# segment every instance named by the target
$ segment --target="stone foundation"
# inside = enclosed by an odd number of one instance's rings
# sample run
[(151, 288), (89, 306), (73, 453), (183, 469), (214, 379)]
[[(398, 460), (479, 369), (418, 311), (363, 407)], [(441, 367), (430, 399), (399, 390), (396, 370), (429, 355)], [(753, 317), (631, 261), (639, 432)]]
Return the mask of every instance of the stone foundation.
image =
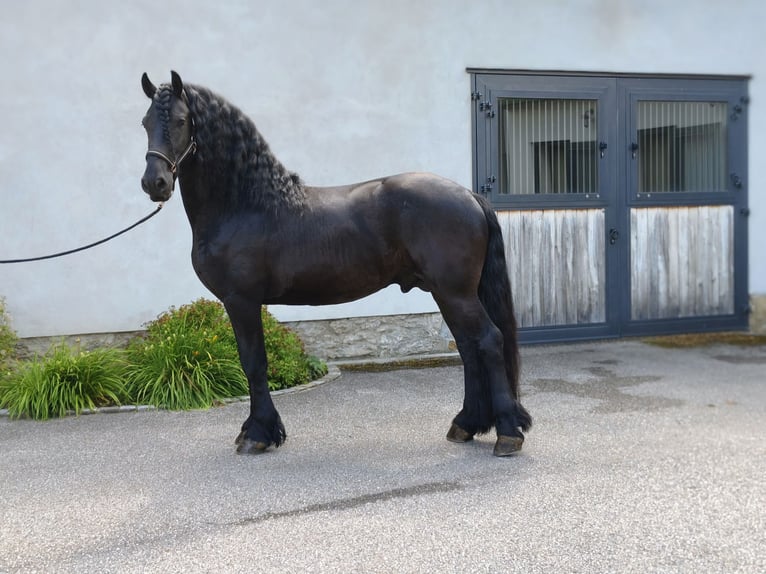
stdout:
[(303, 341), (307, 352), (327, 360), (393, 357), (400, 357), (412, 355), (442, 353), (456, 350), (452, 336), (439, 313), (352, 318), (332, 320), (289, 322), (285, 324), (297, 332)]
[(766, 334), (766, 294), (762, 294), (760, 295), (751, 295), (750, 300), (751, 309), (750, 320), (750, 332), (757, 334)]
[[(304, 343), (307, 353), (328, 360), (371, 359), (451, 352), (456, 350), (452, 337), (439, 313), (404, 315), (293, 322), (284, 323), (290, 328), (297, 332)], [(141, 335), (143, 331), (132, 332), (74, 335), (57, 337), (38, 337), (21, 339), (17, 348), (20, 356), (26, 358), (44, 354), (52, 344), (61, 341), (85, 351), (100, 347), (124, 347), (130, 339)]]

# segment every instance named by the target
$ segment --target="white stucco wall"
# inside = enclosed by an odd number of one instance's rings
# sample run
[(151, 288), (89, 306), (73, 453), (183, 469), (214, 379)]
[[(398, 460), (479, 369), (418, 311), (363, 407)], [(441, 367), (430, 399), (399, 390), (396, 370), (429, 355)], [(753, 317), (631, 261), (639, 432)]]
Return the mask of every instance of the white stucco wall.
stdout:
[[(4, 3), (0, 27), (0, 118), (0, 259), (36, 255), (83, 244), (110, 234), (154, 209), (140, 188), (146, 142), (139, 123), (148, 103), (140, 88), (139, 77), (145, 70), (156, 83), (169, 80), (169, 69), (176, 69), (187, 81), (203, 84), (226, 96), (250, 115), (282, 161), (312, 185), (345, 183), (408, 170), (431, 170), (469, 186), (471, 181), (470, 88), (466, 67), (617, 72), (752, 74), (750, 117), (750, 292), (766, 294), (766, 263), (758, 251), (766, 241), (766, 177), (759, 167), (766, 150), (766, 96), (763, 24), (766, 19), (766, 4), (761, 1), (649, 0), (474, 1), (452, 0), (284, 1), (280, 2), (177, 0), (127, 2), (30, 0)], [(194, 275), (189, 261), (190, 231), (177, 195), (152, 222), (104, 246), (62, 259), (22, 265), (0, 265), (0, 295), (5, 296), (19, 334), (29, 336), (133, 330), (167, 308), (207, 294)], [(338, 307), (271, 309), (284, 320), (433, 311), (437, 308), (424, 293), (402, 295), (395, 287), (360, 302)]]

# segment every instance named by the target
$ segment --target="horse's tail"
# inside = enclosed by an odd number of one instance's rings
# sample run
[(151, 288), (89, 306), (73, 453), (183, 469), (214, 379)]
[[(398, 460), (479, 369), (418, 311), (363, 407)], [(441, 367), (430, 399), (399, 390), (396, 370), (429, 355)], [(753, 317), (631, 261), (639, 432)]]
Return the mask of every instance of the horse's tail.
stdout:
[(517, 326), (514, 312), (511, 288), (506, 261), (504, 243), (500, 226), (496, 215), (486, 199), (476, 194), (476, 199), (483, 210), (488, 225), (489, 235), (486, 255), (478, 289), (478, 296), (490, 318), (503, 335), (503, 347), (505, 367), (511, 395), (516, 401), (518, 411), (515, 418), (524, 432), (532, 426), (532, 418), (520, 403), (519, 381), (520, 361), (517, 334)]

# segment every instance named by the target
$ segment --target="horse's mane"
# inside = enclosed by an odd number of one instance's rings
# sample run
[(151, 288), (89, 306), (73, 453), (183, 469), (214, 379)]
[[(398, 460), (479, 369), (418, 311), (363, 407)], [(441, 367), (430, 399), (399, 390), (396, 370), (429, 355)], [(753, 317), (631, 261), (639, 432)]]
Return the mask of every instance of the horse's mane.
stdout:
[(185, 90), (191, 115), (194, 121), (197, 146), (197, 161), (203, 165), (203, 177), (210, 193), (227, 203), (230, 208), (243, 209), (252, 208), (276, 211), (282, 208), (296, 208), (302, 206), (305, 199), (305, 187), (299, 176), (287, 170), (272, 153), (268, 145), (251, 120), (239, 109), (220, 96), (201, 86), (185, 84)]

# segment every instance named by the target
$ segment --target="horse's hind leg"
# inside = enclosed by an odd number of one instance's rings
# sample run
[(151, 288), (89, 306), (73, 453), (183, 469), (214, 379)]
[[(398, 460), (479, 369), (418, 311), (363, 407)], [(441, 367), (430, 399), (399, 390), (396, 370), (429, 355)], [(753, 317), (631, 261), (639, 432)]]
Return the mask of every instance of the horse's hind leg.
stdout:
[(447, 439), (452, 442), (461, 443), (473, 440), (474, 435), (488, 432), (493, 425), (492, 418), (491, 397), (487, 391), (487, 386), (482, 384), (484, 373), (480, 355), (477, 348), (470, 339), (463, 338), (462, 333), (454, 334), (464, 368), (464, 393), (463, 408), (455, 417), (447, 434)]
[(478, 298), (474, 296), (455, 298), (435, 297), (444, 317), (454, 336), (465, 366), (466, 382), (466, 395), (463, 409), (455, 418), (447, 438), (459, 442), (470, 439), (474, 433), (487, 432), (494, 424), (498, 436), (494, 452), (498, 456), (507, 456), (520, 450), (524, 439), (520, 428), (525, 424), (520, 411), (520, 406), (512, 395), (506, 372), (503, 348), (503, 335), (490, 319)]

